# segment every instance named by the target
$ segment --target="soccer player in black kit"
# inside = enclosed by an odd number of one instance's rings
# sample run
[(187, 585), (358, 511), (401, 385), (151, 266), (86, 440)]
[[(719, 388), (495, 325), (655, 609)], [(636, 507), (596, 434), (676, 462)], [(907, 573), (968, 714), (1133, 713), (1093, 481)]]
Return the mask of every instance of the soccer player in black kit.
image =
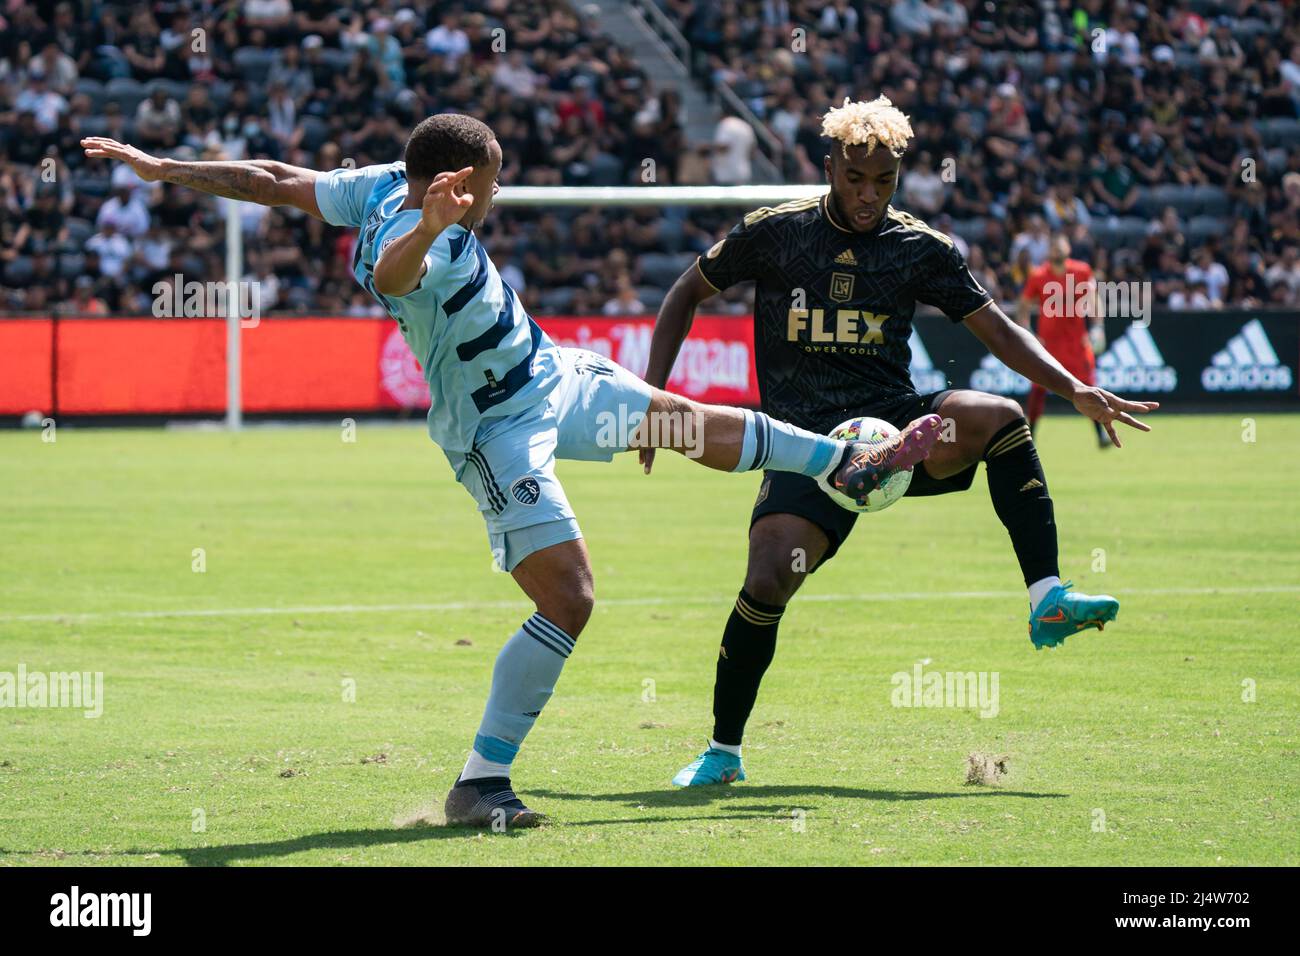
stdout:
[[(1119, 604), (1113, 597), (1082, 595), (1060, 581), (1052, 501), (1028, 425), (1018, 404), (1012, 399), (960, 388), (920, 396), (911, 385), (909, 337), (916, 303), (930, 304), (967, 327), (1002, 363), (1060, 396), (1105, 428), (1118, 449), (1114, 421), (1149, 431), (1133, 414), (1156, 410), (1157, 403), (1131, 402), (1076, 380), (1027, 332), (1006, 316), (970, 273), (951, 239), (890, 205), (911, 131), (907, 118), (883, 96), (871, 102), (846, 102), (824, 116), (826, 195), (753, 211), (677, 280), (660, 308), (645, 379), (663, 388), (698, 304), (735, 283), (754, 279), (756, 362), (762, 407), (766, 414), (824, 434), (848, 417), (873, 416), (899, 427), (926, 413), (938, 412), (950, 432), (913, 471), (909, 497), (969, 489), (983, 460), (993, 507), (1010, 535), (1029, 592), (1031, 640), (1035, 647), (1057, 646), (1069, 635), (1114, 620)], [(780, 617), (806, 575), (837, 553), (858, 515), (839, 507), (812, 481), (799, 475), (767, 473), (751, 518), (747, 577), (725, 627), (716, 672), (713, 733), (707, 750), (673, 779), (681, 787), (744, 780), (740, 744), (763, 675), (773, 658)], [(808, 572), (792, 569), (796, 548), (806, 555)], [(653, 449), (640, 452), (647, 474), (653, 463)]]

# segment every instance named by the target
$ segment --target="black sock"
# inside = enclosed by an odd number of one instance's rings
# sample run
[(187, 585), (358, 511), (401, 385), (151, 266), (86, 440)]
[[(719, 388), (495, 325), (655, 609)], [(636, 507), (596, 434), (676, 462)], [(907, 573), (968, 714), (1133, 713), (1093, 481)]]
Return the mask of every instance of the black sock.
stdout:
[(994, 508), (1009, 534), (1027, 585), (1046, 577), (1059, 575), (1057, 541), (1053, 507), (1043, 470), (1026, 419), (1020, 418), (997, 431), (987, 445), (983, 456), (987, 466), (987, 480)]
[(720, 743), (740, 746), (745, 725), (752, 710), (762, 678), (774, 655), (780, 618), (785, 608), (757, 602), (742, 589), (727, 622), (717, 663), (714, 693), (714, 723), (713, 739)]

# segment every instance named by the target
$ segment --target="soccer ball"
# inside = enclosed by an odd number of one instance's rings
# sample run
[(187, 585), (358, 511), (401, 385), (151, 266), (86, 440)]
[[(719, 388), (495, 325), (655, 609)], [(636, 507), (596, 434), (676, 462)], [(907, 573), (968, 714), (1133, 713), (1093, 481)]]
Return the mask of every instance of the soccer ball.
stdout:
[[(859, 513), (870, 513), (883, 511), (905, 495), (912, 479), (912, 469), (895, 471), (877, 488), (867, 495), (865, 505), (860, 505), (845, 495), (835, 492), (830, 492), (831, 499), (842, 508)], [(852, 442), (876, 441), (891, 438), (899, 434), (899, 430), (889, 423), (879, 419), (865, 416), (850, 419), (840, 424), (829, 433), (832, 438)]]

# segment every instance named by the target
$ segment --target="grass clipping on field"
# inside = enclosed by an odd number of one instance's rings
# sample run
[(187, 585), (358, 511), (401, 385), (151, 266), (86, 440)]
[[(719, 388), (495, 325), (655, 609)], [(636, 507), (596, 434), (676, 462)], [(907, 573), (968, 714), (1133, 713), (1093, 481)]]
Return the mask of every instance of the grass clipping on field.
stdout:
[(967, 758), (966, 784), (970, 785), (987, 786), (997, 786), (1007, 773), (1009, 759), (1008, 755), (996, 755), (980, 752), (973, 752)]

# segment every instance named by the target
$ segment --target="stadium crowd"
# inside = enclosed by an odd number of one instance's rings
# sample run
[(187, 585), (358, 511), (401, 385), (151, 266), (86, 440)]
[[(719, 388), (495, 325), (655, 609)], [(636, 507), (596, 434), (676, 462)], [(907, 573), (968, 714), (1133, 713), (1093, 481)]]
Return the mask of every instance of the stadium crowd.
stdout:
[[(896, 203), (955, 237), (982, 283), (1007, 301), (1046, 253), (1051, 229), (1065, 229), (1101, 278), (1152, 280), (1157, 303), (1185, 309), (1235, 304), (1300, 305), (1300, 11), (1274, 3), (1067, 4), (942, 0), (865, 3), (848, 0), (658, 0), (690, 40), (700, 81), (733, 89), (783, 146), (777, 158), (791, 181), (820, 181), (818, 122), (827, 104), (884, 91), (911, 116), (917, 135)], [(224, 203), (178, 187), (142, 183), (129, 169), (82, 157), (80, 137), (104, 134), (164, 154), (197, 159), (264, 157), (323, 169), (393, 160), (413, 122), (435, 111), (463, 110), (492, 124), (504, 149), (503, 185), (643, 183), (649, 167), (657, 184), (735, 181), (749, 163), (724, 161), (740, 120), (724, 117), (711, 161), (686, 143), (677, 91), (656, 89), (625, 51), (601, 34), (596, 13), (558, 0), (343, 0), (116, 3), (64, 2), (0, 4), (0, 310), (149, 311), (155, 283), (174, 276), (222, 278)], [(673, 279), (737, 219), (737, 209), (509, 209), (497, 209), (484, 228), (487, 248), (531, 311), (630, 314), (654, 309)], [(260, 281), (262, 309), (373, 314), (379, 310), (350, 277), (352, 234), (292, 211), (240, 205), (249, 279)], [(749, 308), (746, 290), (732, 290), (705, 308), (740, 312)]]
[(1090, 260), (1100, 279), (1151, 281), (1156, 302), (1178, 308), (1300, 303), (1300, 6), (1255, 0), (1154, 2), (1034, 0), (900, 0), (891, 3), (826, 0), (656, 0), (689, 42), (694, 74), (711, 88), (729, 87), (774, 136), (788, 180), (822, 181), (819, 118), (825, 104), (880, 91), (910, 116), (916, 137), (904, 167), (898, 204), (956, 238), (983, 284), (1002, 298), (1015, 297), (1031, 267), (1044, 259), (1052, 229), (1069, 232), (1075, 256)]

